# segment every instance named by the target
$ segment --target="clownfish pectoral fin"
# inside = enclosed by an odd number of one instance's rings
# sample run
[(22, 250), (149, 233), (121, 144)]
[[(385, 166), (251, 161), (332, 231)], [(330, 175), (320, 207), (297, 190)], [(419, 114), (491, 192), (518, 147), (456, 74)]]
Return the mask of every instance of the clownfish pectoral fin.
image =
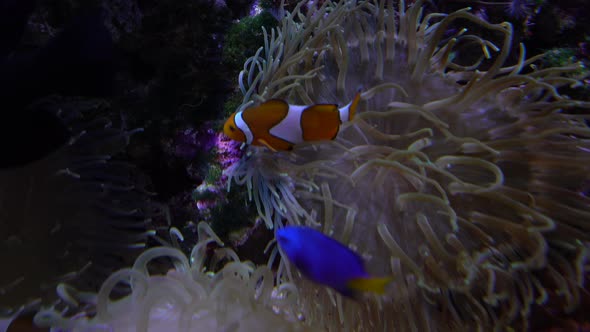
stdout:
[(276, 143), (279, 145), (272, 145), (266, 140), (262, 138), (255, 139), (257, 140), (255, 141), (260, 145), (266, 146), (267, 148), (273, 152), (277, 152), (278, 150), (285, 151), (289, 151), (293, 150), (293, 144), (289, 143), (290, 142), (282, 141)]
[(373, 292), (377, 294), (384, 294), (385, 288), (393, 279), (393, 277), (369, 277), (367, 278), (359, 278), (351, 279), (348, 283), (349, 288), (355, 291), (368, 291)]
[(258, 138), (260, 139), (257, 139), (258, 143), (259, 143), (274, 152), (277, 152), (277, 150), (270, 145), (266, 140), (262, 139)]

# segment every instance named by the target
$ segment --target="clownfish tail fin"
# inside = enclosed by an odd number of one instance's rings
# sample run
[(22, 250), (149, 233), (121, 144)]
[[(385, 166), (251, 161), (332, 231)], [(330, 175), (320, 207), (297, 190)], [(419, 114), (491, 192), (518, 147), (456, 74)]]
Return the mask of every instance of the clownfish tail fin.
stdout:
[(348, 284), (349, 288), (355, 291), (368, 291), (376, 293), (380, 295), (385, 293), (385, 288), (393, 279), (393, 277), (369, 277), (367, 278), (356, 278), (349, 281)]
[(352, 101), (348, 104), (338, 109), (340, 115), (340, 119), (341, 123), (347, 122), (352, 120), (353, 119), (356, 112), (357, 107), (361, 97), (361, 94), (360, 89), (356, 94)]
[(351, 102), (349, 108), (349, 117), (348, 121), (350, 121), (354, 118), (358, 104), (360, 100), (361, 94), (360, 90), (359, 90)]

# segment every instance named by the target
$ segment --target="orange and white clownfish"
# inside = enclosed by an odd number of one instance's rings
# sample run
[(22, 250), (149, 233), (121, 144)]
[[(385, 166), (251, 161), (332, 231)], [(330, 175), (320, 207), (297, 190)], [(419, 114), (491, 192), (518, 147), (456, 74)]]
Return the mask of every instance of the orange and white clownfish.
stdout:
[(275, 152), (279, 150), (287, 151), (292, 149), (294, 145), (308, 141), (333, 140), (336, 136), (342, 123), (350, 121), (354, 117), (361, 95), (359, 91), (350, 103), (340, 108), (336, 104), (292, 105), (282, 100), (276, 99), (269, 100), (256, 107), (249, 108), (242, 111), (234, 112), (224, 124), (224, 133), (231, 139), (253, 145), (265, 146)]

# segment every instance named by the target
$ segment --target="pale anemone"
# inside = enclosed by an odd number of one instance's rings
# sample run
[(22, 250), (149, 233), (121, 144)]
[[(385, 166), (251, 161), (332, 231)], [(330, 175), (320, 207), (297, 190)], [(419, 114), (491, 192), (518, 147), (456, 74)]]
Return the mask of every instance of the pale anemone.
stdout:
[[(397, 7), (390, 1), (327, 1), (303, 14), (300, 5), (283, 19), (279, 29), (265, 32), (265, 45), (245, 63), (239, 81), (245, 100), (240, 110), (272, 98), (282, 98), (293, 104), (334, 103), (346, 105), (360, 87), (364, 91), (356, 120), (341, 129), (336, 140), (298, 146), (291, 152), (274, 153), (264, 148), (249, 147), (248, 156), (228, 172), (231, 179), (246, 184), (269, 227), (281, 227), (283, 223), (313, 225), (347, 244), (365, 256), (370, 272), (380, 275), (393, 274), (396, 280), (384, 297), (369, 297), (359, 303), (344, 298), (293, 275), (300, 292), (300, 306), (305, 319), (332, 331), (407, 331), (526, 329), (532, 306), (549, 305), (567, 314), (577, 307), (589, 269), (590, 201), (583, 192), (590, 166), (589, 141), (590, 131), (582, 116), (566, 110), (576, 107), (589, 108), (589, 103), (572, 100), (558, 92), (558, 88), (579, 83), (573, 76), (581, 66), (539, 69), (533, 64), (543, 56), (527, 59), (522, 44), (516, 63), (507, 63), (513, 35), (510, 23), (491, 24), (471, 14), (467, 9), (448, 14), (423, 13), (422, 0), (407, 8), (402, 0)], [(461, 27), (468, 23), (497, 41), (490, 41)], [(278, 279), (290, 280), (287, 266), (281, 262)], [(458, 63), (463, 52), (469, 52), (475, 63)]]
[(25, 306), (38, 307), (41, 302), (50, 303), (56, 300), (55, 287), (58, 283), (66, 281), (85, 290), (96, 290), (109, 274), (134, 260), (144, 247), (152, 233), (150, 220), (155, 207), (150, 201), (151, 194), (145, 188), (147, 184), (132, 164), (116, 160), (112, 157), (125, 149), (131, 136), (138, 130), (130, 130), (115, 124), (104, 116), (105, 106), (104, 102), (97, 100), (68, 99), (55, 102), (46, 101), (49, 109), (54, 111), (71, 130), (72, 138), (63, 146), (46, 157), (18, 168), (0, 170), (0, 260), (3, 266), (0, 278), (0, 317), (10, 316)]
[[(63, 285), (61, 295), (64, 301), (77, 310), (87, 304), (92, 309), (88, 312), (82, 312), (76, 317), (63, 317), (62, 313), (51, 308), (47, 308), (37, 313), (35, 323), (40, 326), (48, 326), (74, 331), (274, 331), (312, 331), (310, 327), (301, 323), (298, 318), (297, 303), (298, 293), (294, 285), (284, 283), (275, 288), (273, 273), (268, 266), (255, 267), (251, 262), (242, 262), (233, 250), (224, 248), (216, 249), (211, 266), (223, 264), (219, 272), (206, 268), (207, 248), (211, 244), (224, 245), (205, 222), (198, 224), (198, 241), (188, 257), (174, 246), (155, 247), (147, 250), (138, 257), (133, 266), (114, 273), (106, 280), (97, 294), (84, 293)], [(174, 266), (164, 276), (148, 272), (151, 263), (159, 260), (168, 259)], [(130, 295), (116, 300), (111, 300), (111, 293), (116, 285), (130, 288)], [(178, 231), (173, 229), (170, 235), (182, 237)], [(89, 319), (95, 309), (96, 315)], [(177, 247), (179, 242), (172, 241)]]

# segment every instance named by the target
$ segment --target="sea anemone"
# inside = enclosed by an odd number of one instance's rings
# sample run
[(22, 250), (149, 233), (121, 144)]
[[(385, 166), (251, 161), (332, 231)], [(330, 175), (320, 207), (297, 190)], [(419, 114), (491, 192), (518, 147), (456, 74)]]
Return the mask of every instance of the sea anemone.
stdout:
[[(202, 222), (198, 225), (198, 240), (189, 257), (176, 248), (169, 246), (150, 248), (140, 255), (131, 268), (125, 268), (111, 275), (105, 282), (96, 296), (78, 292), (70, 287), (61, 295), (74, 307), (91, 303), (96, 310), (95, 318), (90, 319), (85, 315), (65, 320), (60, 313), (49, 308), (41, 311), (35, 317), (35, 323), (40, 326), (52, 326), (74, 331), (148, 331), (209, 331), (307, 331), (312, 329), (298, 321), (296, 308), (297, 292), (295, 286), (285, 283), (275, 288), (272, 270), (265, 265), (256, 267), (251, 262), (242, 262), (231, 249), (220, 248), (216, 250), (211, 266), (222, 265), (218, 271), (208, 269), (205, 264), (208, 246), (213, 244), (223, 246), (222, 242), (206, 223)], [(154, 261), (167, 258), (173, 263), (173, 268), (164, 275), (151, 274), (147, 271)], [(130, 288), (130, 295), (118, 300), (111, 300), (112, 289), (119, 284)], [(171, 235), (182, 237), (178, 231), (173, 230)]]
[[(239, 78), (244, 100), (240, 110), (273, 98), (282, 98), (293, 104), (334, 103), (345, 106), (361, 87), (363, 94), (357, 117), (341, 129), (336, 140), (299, 145), (291, 152), (274, 153), (264, 148), (250, 147), (245, 157), (227, 173), (239, 184), (246, 184), (262, 217), (270, 227), (281, 227), (284, 222), (313, 226), (356, 249), (366, 260), (371, 273), (395, 275), (396, 280), (385, 297), (369, 297), (357, 304), (293, 275), (300, 292), (300, 305), (307, 322), (314, 322), (330, 330), (480, 330), (516, 328), (527, 329), (532, 306), (545, 306), (564, 313), (577, 308), (589, 267), (587, 262), (590, 236), (590, 200), (584, 195), (589, 171), (589, 129), (582, 115), (569, 109), (590, 107), (589, 103), (573, 100), (559, 93), (559, 87), (579, 85), (579, 81), (566, 75), (578, 71), (579, 65), (540, 69), (535, 64), (543, 55), (526, 58), (524, 45), (520, 45), (515, 63), (508, 63), (513, 31), (509, 23), (492, 24), (469, 13), (469, 8), (448, 14), (424, 13), (421, 0), (407, 8), (402, 0), (397, 10), (390, 1), (327, 1), (303, 14), (300, 5), (282, 20), (280, 28), (265, 33), (265, 44), (245, 64)], [(486, 37), (467, 33), (466, 23), (485, 32)], [(290, 280), (283, 260), (280, 265), (278, 279)]]
[(55, 287), (60, 282), (66, 282), (85, 290), (97, 289), (109, 274), (132, 261), (141, 251), (152, 233), (150, 219), (154, 212), (154, 206), (150, 201), (151, 194), (145, 190), (147, 183), (135, 167), (114, 157), (126, 147), (130, 138), (137, 130), (127, 130), (123, 124), (117, 126), (104, 115), (107, 111), (104, 102), (97, 100), (65, 99), (46, 100), (47, 108), (55, 113), (70, 129), (72, 137), (66, 144), (47, 157), (18, 168), (0, 170), (0, 259), (3, 265), (0, 281), (0, 314), (9, 315), (20, 307), (29, 304), (51, 303), (56, 300)]

